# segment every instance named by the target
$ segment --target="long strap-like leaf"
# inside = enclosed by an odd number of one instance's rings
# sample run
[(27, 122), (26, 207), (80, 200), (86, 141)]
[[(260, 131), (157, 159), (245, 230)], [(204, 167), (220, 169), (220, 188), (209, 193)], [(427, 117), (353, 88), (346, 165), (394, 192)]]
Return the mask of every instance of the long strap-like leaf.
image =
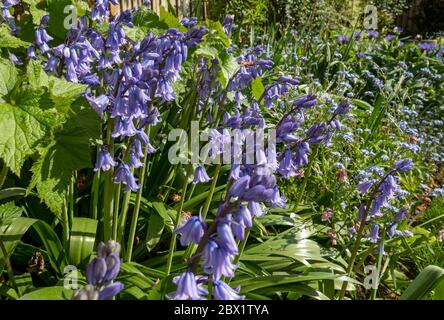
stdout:
[[(54, 231), (48, 224), (41, 220), (23, 217), (19, 217), (12, 222), (5, 231), (0, 230), (0, 238), (5, 244), (8, 254), (11, 255), (22, 237), (29, 229), (32, 226), (39, 236), (45, 248), (50, 261), (49, 262), (54, 269), (60, 276), (63, 275), (65, 266), (68, 264), (67, 257), (62, 245), (57, 235)], [(2, 270), (4, 266), (5, 260), (2, 254), (0, 252), (0, 270)]]

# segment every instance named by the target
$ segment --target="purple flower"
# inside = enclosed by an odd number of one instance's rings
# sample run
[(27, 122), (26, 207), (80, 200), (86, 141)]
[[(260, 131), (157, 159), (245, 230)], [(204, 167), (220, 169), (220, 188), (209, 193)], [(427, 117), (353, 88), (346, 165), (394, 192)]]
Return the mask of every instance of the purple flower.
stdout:
[(378, 32), (374, 30), (369, 30), (367, 33), (368, 37), (371, 38), (375, 38), (379, 37), (379, 32)]
[(246, 175), (239, 178), (239, 179), (234, 182), (230, 189), (229, 194), (231, 196), (237, 197), (242, 195), (247, 188), (250, 181), (250, 176), (248, 175)]
[(104, 277), (104, 282), (109, 282), (114, 280), (118, 274), (120, 270), (120, 259), (118, 254), (114, 253), (110, 253), (106, 258), (105, 260), (106, 264), (106, 273)]
[(406, 216), (408, 212), (406, 211), (408, 210), (402, 209), (400, 210), (399, 210), (397, 214), (395, 216), (393, 221), (396, 223), (398, 223), (405, 219)]
[(115, 296), (121, 291), (123, 290), (124, 286), (123, 284), (119, 282), (115, 282), (107, 286), (102, 290), (99, 292), (99, 296), (98, 299), (101, 300), (110, 300)]
[(395, 163), (393, 166), (394, 169), (400, 173), (404, 173), (410, 171), (413, 167), (414, 166), (413, 161), (409, 158), (405, 158), (407, 159), (400, 160), (396, 162)]
[(135, 192), (136, 191), (141, 188), (141, 186), (136, 184), (136, 180), (128, 165), (124, 163), (121, 163), (119, 167), (115, 172), (114, 182), (118, 183), (122, 183), (126, 185), (125, 192), (127, 192), (130, 190)]
[(193, 242), (198, 245), (201, 239), (204, 234), (206, 227), (205, 223), (197, 216), (194, 216), (187, 220), (183, 222), (181, 227), (177, 228), (174, 232), (181, 235), (180, 242), (182, 246), (187, 246), (191, 240)]
[(371, 180), (366, 180), (357, 185), (357, 187), (358, 191), (363, 194), (366, 194), (373, 185), (374, 182)]
[(102, 170), (103, 171), (107, 171), (111, 169), (111, 167), (115, 167), (117, 164), (113, 159), (109, 153), (105, 148), (102, 148), (98, 155), (94, 171)]
[(370, 242), (373, 243), (377, 243), (379, 238), (379, 225), (377, 224), (373, 224), (371, 228), (370, 235)]
[(174, 283), (177, 284), (177, 290), (173, 293), (167, 295), (167, 298), (173, 300), (206, 300), (206, 298), (202, 296), (208, 294), (208, 293), (203, 287), (199, 286), (196, 280), (197, 278), (192, 272), (188, 271), (183, 273), (180, 277), (175, 277), (173, 280)]
[(213, 280), (219, 280), (223, 276), (230, 277), (234, 277), (234, 270), (238, 267), (232, 263), (234, 255), (227, 251), (224, 247), (220, 245), (214, 240), (210, 239), (207, 243), (204, 250), (203, 255), (203, 262), (202, 266), (205, 272), (209, 274), (213, 274)]
[(345, 114), (351, 109), (352, 105), (346, 100), (342, 100), (336, 109), (335, 109), (333, 114), (336, 116), (337, 115), (343, 115)]
[(246, 297), (238, 295), (240, 288), (239, 286), (237, 289), (232, 289), (229, 285), (224, 282), (220, 280), (216, 280), (218, 281), (214, 281), (213, 288), (213, 295), (216, 300), (242, 300)]
[(249, 209), (252, 216), (255, 217), (260, 217), (264, 215), (265, 213), (261, 208), (260, 204), (258, 202), (250, 201), (248, 204), (248, 209)]
[(104, 258), (95, 258), (88, 266), (86, 273), (87, 275), (87, 279), (89, 284), (97, 285), (101, 285), (103, 284), (107, 268), (106, 262)]
[(193, 184), (201, 183), (205, 183), (211, 180), (211, 179), (208, 175), (203, 166), (199, 165), (198, 165), (195, 171), (194, 176)]
[(350, 41), (350, 37), (346, 35), (338, 35), (337, 38), (338, 42), (342, 44), (347, 43)]
[(217, 224), (217, 232), (219, 240), (220, 245), (226, 249), (229, 253), (233, 254), (237, 254), (238, 252), (238, 248), (231, 229), (228, 222), (222, 222)]

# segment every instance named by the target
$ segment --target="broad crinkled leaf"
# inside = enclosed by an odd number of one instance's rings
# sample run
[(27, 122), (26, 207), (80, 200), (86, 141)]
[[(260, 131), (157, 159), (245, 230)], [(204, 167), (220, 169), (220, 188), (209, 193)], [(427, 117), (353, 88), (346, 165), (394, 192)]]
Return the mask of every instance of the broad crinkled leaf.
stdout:
[(25, 48), (27, 47), (31, 44), (18, 38), (12, 35), (11, 34), (11, 30), (3, 24), (1, 25), (0, 26), (0, 40), (1, 38), (0, 44), (0, 48)]
[[(4, 59), (0, 59), (0, 102), (4, 101), (5, 97), (15, 86), (18, 80), (18, 74), (17, 70), (12, 62), (8, 60)], [(3, 42), (3, 37), (2, 40)]]
[(0, 157), (4, 160), (6, 164), (16, 175), (20, 175), (20, 169), (27, 157), (34, 153), (38, 145), (42, 139), (48, 136), (52, 129), (57, 123), (57, 114), (48, 101), (44, 90), (34, 90), (28, 87), (22, 87), (18, 91), (11, 95), (9, 103), (5, 102), (0, 102), (0, 126), (2, 133), (0, 136)]
[(17, 218), (21, 216), (22, 210), (22, 208), (18, 207), (13, 203), (15, 202), (9, 202), (2, 205), (0, 205), (0, 227), (9, 225), (10, 224)]
[(62, 213), (67, 190), (75, 170), (92, 167), (90, 147), (90, 139), (97, 139), (100, 135), (100, 120), (96, 113), (88, 107), (83, 107), (80, 103), (73, 106), (76, 113), (65, 123), (64, 128), (54, 134), (54, 141), (44, 148), (40, 149), (40, 159), (33, 165), (32, 170), (34, 174), (31, 185), (31, 188), (35, 186), (40, 197), (52, 211), (60, 218)]
[(40, 87), (48, 87), (49, 83), (49, 77), (44, 70), (40, 62), (34, 60), (30, 60), (29, 64), (28, 62), (26, 73), (28, 82), (31, 86), (35, 88)]

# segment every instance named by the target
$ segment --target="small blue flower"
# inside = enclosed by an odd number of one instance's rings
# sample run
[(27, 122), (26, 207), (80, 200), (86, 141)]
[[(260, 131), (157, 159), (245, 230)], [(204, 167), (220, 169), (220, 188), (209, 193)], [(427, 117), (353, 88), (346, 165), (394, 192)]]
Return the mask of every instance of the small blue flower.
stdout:
[(180, 242), (182, 246), (187, 246), (191, 240), (193, 242), (198, 245), (201, 239), (204, 234), (206, 227), (205, 223), (197, 216), (194, 216), (187, 220), (183, 222), (182, 226), (176, 229), (174, 232), (181, 235)]
[(245, 296), (241, 296), (238, 294), (240, 290), (240, 286), (236, 289), (232, 289), (229, 285), (224, 282), (220, 280), (216, 281), (214, 281), (213, 288), (213, 294), (215, 299), (218, 300), (241, 300), (245, 299)]

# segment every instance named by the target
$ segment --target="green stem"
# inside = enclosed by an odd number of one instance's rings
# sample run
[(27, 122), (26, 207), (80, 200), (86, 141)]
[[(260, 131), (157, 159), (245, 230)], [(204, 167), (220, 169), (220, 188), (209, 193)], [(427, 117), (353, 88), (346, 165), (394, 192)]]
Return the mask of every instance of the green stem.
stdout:
[(384, 241), (385, 229), (384, 227), (382, 234), (383, 235), (382, 237), (378, 255), (377, 269), (377, 273), (375, 277), (376, 279), (376, 284), (375, 282), (373, 289), (372, 287), (371, 300), (375, 300), (377, 296), (378, 286), (379, 286), (379, 282), (381, 271), (382, 260), (383, 256), (384, 248)]
[(74, 216), (74, 205), (75, 207), (74, 198), (75, 183), (76, 177), (76, 172), (75, 172), (71, 179), (71, 182), (69, 186), (68, 193), (68, 222), (70, 227), (71, 227), (73, 222)]
[(100, 176), (100, 170), (98, 170), (94, 175), (92, 189), (92, 198), (90, 211), (91, 211), (93, 220), (94, 219), (98, 219), (98, 208), (99, 196)]
[(316, 158), (318, 151), (319, 145), (315, 145), (313, 149), (314, 149), (310, 157), (306, 172), (305, 171), (303, 183), (299, 192), (299, 194), (295, 204), (295, 208), (297, 209), (297, 208), (300, 204), (304, 195), (307, 184), (311, 174), (314, 159)]
[(221, 164), (217, 164), (214, 174), (212, 182), (210, 189), (209, 197), (207, 198), (202, 214), (202, 220), (205, 220), (210, 207), (211, 203), (213, 197), (217, 182), (221, 167)]
[[(144, 163), (141, 169), (140, 174), (140, 188), (137, 193), (136, 198), (135, 206), (134, 207), (133, 214), (131, 222), (130, 230), (127, 247), (126, 256), (126, 261), (130, 262), (132, 257), (132, 253), (136, 231), (140, 208), (143, 190), (145, 176), (146, 172), (146, 168), (148, 163), (147, 159), (148, 157), (148, 149), (149, 148), (145, 147), (144, 154)], [(126, 217), (126, 212), (124, 213), (125, 217), (121, 222), (122, 230), (124, 230), (125, 223)], [(124, 210), (128, 211), (129, 197), (125, 204)], [(147, 135), (149, 136), (150, 127), (148, 126), (146, 130)]]
[(3, 166), (0, 172), (0, 190), (3, 187), (4, 183), (6, 180), (6, 179), (8, 172), (8, 168), (5, 163), (4, 165), (3, 163)]
[[(251, 229), (247, 228), (246, 231), (244, 238), (239, 244), (239, 253), (235, 258), (233, 261), (233, 264), (236, 265), (238, 264), (244, 251), (249, 238), (250, 230)], [(227, 282), (228, 283), (230, 283), (232, 279), (231, 277)]]
[(15, 281), (13, 270), (11, 265), (9, 255), (4, 244), (2, 240), (0, 240), (0, 247), (2, 251), (4, 257), (8, 275), (12, 285), (13, 289), (19, 294), (19, 291), (17, 285)]
[(117, 235), (117, 241), (120, 243), (124, 242), (125, 228), (129, 204), (131, 196), (131, 192), (126, 192), (123, 199), (122, 208), (121, 214), (119, 218), (120, 222), (119, 229)]
[[(211, 186), (209, 195), (204, 205), (204, 208), (202, 212), (202, 220), (205, 221), (214, 193), (217, 183), (217, 182), (221, 167), (221, 164), (217, 164), (214, 174)], [(190, 243), (184, 255), (184, 259), (186, 260), (192, 256), (196, 248), (196, 244)], [(192, 192), (194, 189), (195, 185), (193, 185), (193, 187)], [(190, 194), (189, 199), (192, 198)]]
[(121, 183), (115, 187), (114, 194), (114, 210), (113, 221), (112, 228), (113, 226), (112, 233), (112, 238), (113, 240), (117, 240), (118, 222), (118, 215), (120, 203)]
[[(377, 185), (373, 187), (373, 191), (371, 196), (368, 200), (365, 208), (366, 208), (360, 222), (360, 226), (357, 235), (349, 262), (346, 270), (346, 274), (351, 277), (351, 275), (355, 261), (363, 235), (363, 232), (365, 228), (365, 223), (369, 214), (371, 206), (381, 185), (389, 175), (393, 173), (393, 170), (386, 173), (386, 174)], [(344, 297), (348, 282), (344, 281), (340, 290), (338, 299), (340, 300)]]
[(170, 243), (168, 257), (167, 256), (166, 276), (170, 275), (172, 263), (175, 248), (177, 235), (174, 232), (178, 227), (180, 223), (181, 211), (182, 213), (183, 206), (185, 201), (188, 184), (189, 173), (188, 172), (184, 182), (183, 188), (183, 194), (180, 205), (179, 209), (178, 209), (175, 221), (171, 239)]
[[(104, 240), (107, 241), (111, 239), (112, 235), (113, 212), (114, 206), (114, 184), (113, 180), (114, 176), (114, 169), (112, 166), (109, 171), (107, 171), (105, 175), (104, 196), (104, 210), (103, 214), (104, 236)], [(108, 151), (113, 158), (114, 152), (113, 142), (111, 138), (111, 132), (113, 124), (113, 120), (108, 122), (107, 135), (107, 142), (109, 150)]]
[(67, 252), (69, 251), (69, 238), (70, 232), (69, 221), (69, 217), (67, 201), (65, 199), (65, 204), (62, 211), (63, 214), (62, 219), (62, 242), (66, 253)]

